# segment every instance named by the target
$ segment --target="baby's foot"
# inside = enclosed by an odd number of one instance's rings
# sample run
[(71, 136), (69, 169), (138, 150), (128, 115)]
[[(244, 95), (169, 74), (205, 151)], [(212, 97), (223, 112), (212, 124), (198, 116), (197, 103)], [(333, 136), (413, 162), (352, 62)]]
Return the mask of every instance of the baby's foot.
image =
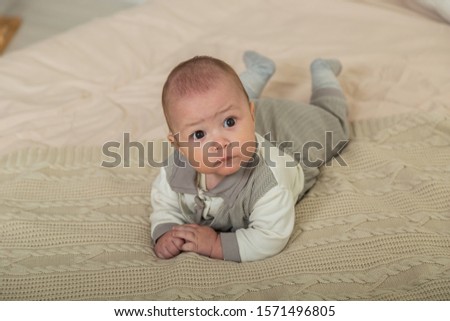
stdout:
[(276, 67), (274, 62), (270, 59), (254, 51), (245, 51), (243, 58), (245, 66), (248, 70), (252, 70), (259, 74), (263, 77), (270, 77), (274, 74)]
[(315, 59), (311, 64), (311, 71), (318, 70), (316, 69), (326, 68), (332, 71), (335, 76), (337, 76), (341, 73), (342, 69), (342, 65), (340, 61), (336, 59), (322, 59), (318, 58), (320, 59)]
[(240, 78), (247, 93), (250, 99), (254, 99), (259, 98), (262, 92), (268, 81), (275, 71), (276, 67), (274, 62), (270, 59), (254, 51), (245, 51), (243, 58), (246, 69), (240, 76)]

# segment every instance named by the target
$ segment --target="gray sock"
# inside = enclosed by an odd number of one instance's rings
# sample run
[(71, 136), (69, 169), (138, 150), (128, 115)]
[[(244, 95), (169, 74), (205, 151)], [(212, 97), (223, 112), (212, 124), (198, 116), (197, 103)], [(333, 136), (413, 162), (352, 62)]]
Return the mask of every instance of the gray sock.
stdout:
[(246, 70), (239, 76), (248, 95), (250, 99), (254, 99), (259, 98), (264, 88), (268, 81), (275, 71), (276, 67), (274, 62), (270, 59), (266, 57), (261, 55), (254, 51), (246, 51), (243, 57)]
[(342, 65), (339, 60), (333, 59), (317, 59), (312, 62), (310, 67), (312, 80), (312, 90), (314, 91), (318, 89), (325, 88), (332, 88), (341, 89), (339, 82), (336, 77), (339, 75), (342, 69)]

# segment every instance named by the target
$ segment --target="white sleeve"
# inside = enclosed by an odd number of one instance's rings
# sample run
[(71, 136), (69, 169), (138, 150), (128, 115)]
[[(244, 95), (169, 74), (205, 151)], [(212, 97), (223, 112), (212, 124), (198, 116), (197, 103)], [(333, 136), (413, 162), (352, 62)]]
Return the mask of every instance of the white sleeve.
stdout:
[(151, 194), (151, 200), (153, 211), (150, 215), (151, 231), (151, 238), (155, 241), (162, 235), (169, 230), (175, 225), (185, 224), (184, 216), (179, 208), (179, 201), (178, 194), (171, 189), (166, 177), (166, 171), (162, 167), (160, 173), (153, 183)]
[(249, 261), (260, 260), (274, 255), (280, 252), (286, 245), (293, 230), (295, 218), (295, 206), (292, 192), (285, 188), (277, 186), (267, 192), (262, 198), (257, 201), (249, 219), (249, 226), (244, 229), (240, 229), (236, 231), (236, 235), (241, 259), (242, 262)]

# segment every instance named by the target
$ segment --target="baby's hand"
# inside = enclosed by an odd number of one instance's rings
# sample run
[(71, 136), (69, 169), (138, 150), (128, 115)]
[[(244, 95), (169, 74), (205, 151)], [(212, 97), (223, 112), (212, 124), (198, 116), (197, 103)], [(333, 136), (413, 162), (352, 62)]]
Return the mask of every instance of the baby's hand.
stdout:
[(193, 252), (206, 256), (213, 258), (219, 259), (223, 259), (222, 245), (221, 244), (220, 237), (217, 232), (213, 229), (209, 227), (195, 224), (187, 224), (173, 227), (173, 234), (174, 236), (185, 240), (185, 243), (181, 247), (182, 251)]
[(157, 241), (155, 245), (155, 252), (158, 257), (164, 259), (169, 259), (174, 257), (178, 255), (182, 250), (181, 248), (184, 243), (184, 239), (180, 238), (174, 236), (174, 231), (168, 231), (160, 237)]

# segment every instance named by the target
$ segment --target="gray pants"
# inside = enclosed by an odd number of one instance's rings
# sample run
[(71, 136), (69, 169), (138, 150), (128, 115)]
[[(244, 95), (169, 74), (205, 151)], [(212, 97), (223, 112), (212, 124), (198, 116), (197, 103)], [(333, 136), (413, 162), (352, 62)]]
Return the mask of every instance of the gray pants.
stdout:
[(347, 103), (341, 90), (333, 88), (322, 88), (314, 91), (310, 104), (285, 100), (273, 99), (259, 99), (255, 101), (256, 132), (267, 139), (269, 139), (300, 163), (304, 171), (305, 177), (305, 187), (299, 198), (300, 199), (315, 183), (319, 174), (319, 168), (342, 150), (346, 145), (349, 139), (349, 127), (347, 117)]

